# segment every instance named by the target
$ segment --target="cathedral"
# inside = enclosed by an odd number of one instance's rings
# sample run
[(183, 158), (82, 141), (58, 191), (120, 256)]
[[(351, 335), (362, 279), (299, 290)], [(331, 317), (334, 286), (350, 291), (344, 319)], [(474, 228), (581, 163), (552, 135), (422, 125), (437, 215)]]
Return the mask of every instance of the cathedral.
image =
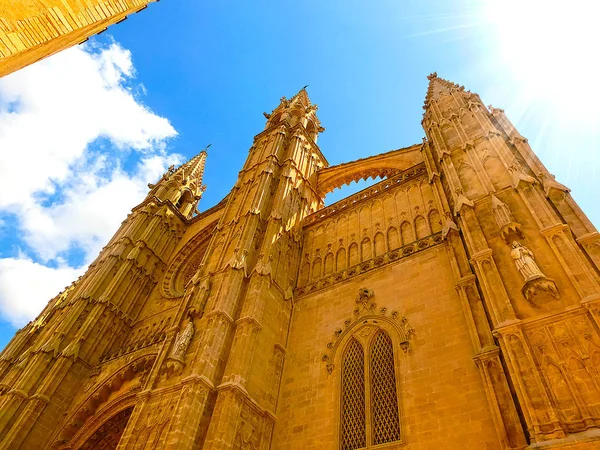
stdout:
[[(0, 355), (0, 450), (26, 449), (281, 450), (411, 450), (600, 449), (600, 235), (569, 194), (569, 189), (554, 179), (501, 109), (485, 106), (478, 95), (432, 73), (425, 96), (422, 143), (331, 167), (316, 142), (323, 128), (305, 88), (278, 103), (255, 138), (231, 192), (215, 207), (199, 212), (207, 151), (203, 151), (180, 167), (170, 167), (132, 211), (83, 276), (50, 301), (37, 318), (18, 331)], [(29, 22), (16, 16), (0, 22), (0, 51), (4, 57), (0, 74), (8, 73), (76, 42), (148, 3), (142, 0), (106, 0), (92, 12), (73, 11), (95, 3), (47, 0), (47, 16)], [(324, 196), (347, 183), (370, 178), (383, 180), (328, 207)], [(44, 35), (37, 23), (56, 23), (56, 36)]]
[[(150, 189), (82, 277), (49, 302), (38, 318), (17, 332), (0, 357), (0, 449), (228, 449), (243, 450), (342, 449), (512, 449), (533, 448), (600, 449), (600, 236), (564, 187), (550, 174), (500, 108), (485, 107), (478, 95), (431, 73), (422, 122), (426, 138), (419, 144), (331, 167), (316, 142), (323, 129), (305, 89), (279, 103), (255, 138), (232, 191), (217, 205), (200, 213), (196, 207), (205, 189), (202, 180), (207, 154), (205, 150), (178, 168), (171, 167)], [(354, 180), (379, 177), (384, 180), (325, 208), (323, 200), (327, 193)]]

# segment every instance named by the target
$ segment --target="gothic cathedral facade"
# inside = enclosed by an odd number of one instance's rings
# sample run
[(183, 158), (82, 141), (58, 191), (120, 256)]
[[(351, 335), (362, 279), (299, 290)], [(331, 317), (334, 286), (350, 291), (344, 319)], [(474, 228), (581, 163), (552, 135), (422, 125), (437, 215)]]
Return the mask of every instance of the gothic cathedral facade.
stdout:
[[(431, 74), (422, 124), (426, 136), (420, 144), (331, 167), (316, 143), (322, 127), (305, 90), (282, 102), (267, 116), (265, 129), (256, 136), (232, 191), (214, 207), (198, 213), (206, 151), (164, 174), (127, 218), (85, 274), (50, 302), (38, 318), (17, 332), (0, 357), (0, 449), (205, 449), (266, 450), (445, 449), (600, 448), (600, 235), (573, 200), (568, 189), (553, 178), (500, 108), (485, 107), (478, 95)], [(384, 180), (326, 208), (322, 202), (326, 194), (350, 181), (379, 176)]]

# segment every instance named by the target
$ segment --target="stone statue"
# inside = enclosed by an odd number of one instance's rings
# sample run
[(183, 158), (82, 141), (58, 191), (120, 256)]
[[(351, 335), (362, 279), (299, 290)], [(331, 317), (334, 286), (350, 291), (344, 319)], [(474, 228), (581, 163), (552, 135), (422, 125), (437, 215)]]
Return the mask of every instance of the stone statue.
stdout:
[(238, 255), (240, 248), (234, 248), (234, 254), (228, 263), (228, 265), (235, 269), (242, 269), (246, 277), (247, 275), (246, 257), (248, 254), (248, 250), (244, 249), (241, 256)]
[(517, 241), (513, 241), (512, 245), (511, 256), (513, 259), (517, 268), (523, 277), (525, 281), (527, 281), (535, 278), (544, 277), (544, 275), (535, 262), (533, 253), (526, 247), (522, 245)]
[(176, 337), (174, 345), (170, 355), (172, 358), (183, 359), (194, 333), (194, 327), (192, 321), (189, 321), (183, 330), (178, 333)]

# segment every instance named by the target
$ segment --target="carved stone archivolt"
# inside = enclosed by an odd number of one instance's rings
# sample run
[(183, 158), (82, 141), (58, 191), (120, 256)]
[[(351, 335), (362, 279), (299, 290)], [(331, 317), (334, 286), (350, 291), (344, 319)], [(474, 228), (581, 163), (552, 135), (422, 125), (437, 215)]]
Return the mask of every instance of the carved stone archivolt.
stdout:
[(173, 260), (169, 266), (163, 278), (161, 285), (161, 294), (166, 298), (178, 298), (183, 296), (185, 287), (188, 283), (198, 271), (213, 232), (216, 228), (217, 222), (215, 221), (204, 229), (188, 242)]
[(95, 449), (110, 450), (117, 448), (122, 435), (134, 408), (130, 407), (118, 413), (98, 428), (91, 437), (90, 436), (80, 448), (82, 450), (91, 450)]
[[(145, 381), (146, 377), (157, 356), (153, 353), (129, 362), (119, 370), (103, 378), (100, 371), (93, 371), (89, 382), (84, 389), (91, 392), (80, 405), (69, 417), (64, 428), (60, 434), (60, 438), (53, 444), (57, 447), (68, 442), (72, 437), (77, 435), (84, 424), (98, 416), (99, 412), (107, 408), (111, 409), (114, 402), (119, 403), (120, 399), (131, 397), (133, 402), (135, 394), (139, 392)], [(114, 400), (107, 403), (115, 393), (121, 390), (126, 385), (127, 389)]]
[[(328, 373), (332, 373), (334, 366), (334, 362), (335, 354), (343, 337), (361, 321), (364, 325), (358, 333), (368, 333), (362, 337), (368, 337), (378, 326), (379, 321), (385, 321), (394, 327), (400, 339), (399, 345), (404, 353), (408, 353), (412, 337), (415, 332), (414, 328), (410, 325), (408, 318), (400, 315), (397, 311), (390, 311), (385, 307), (378, 306), (375, 300), (375, 295), (373, 291), (367, 288), (360, 288), (355, 300), (356, 306), (353, 312), (353, 317), (344, 321), (344, 329), (338, 327), (334, 332), (332, 338), (328, 343), (325, 351), (321, 358), (327, 369)], [(368, 326), (367, 323), (373, 323)]]
[(117, 340), (123, 342), (119, 347), (106, 353), (101, 359), (103, 363), (143, 349), (149, 347), (156, 345), (164, 341), (166, 337), (166, 331), (171, 319), (169, 315), (160, 320), (155, 320), (149, 324), (143, 321), (136, 324), (129, 334), (123, 338)]

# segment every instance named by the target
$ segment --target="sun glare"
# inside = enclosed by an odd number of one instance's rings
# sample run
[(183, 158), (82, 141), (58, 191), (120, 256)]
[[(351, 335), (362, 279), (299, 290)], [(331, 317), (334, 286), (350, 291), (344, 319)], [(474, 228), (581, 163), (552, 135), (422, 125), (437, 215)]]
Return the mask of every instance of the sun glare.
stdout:
[(526, 95), (547, 104), (553, 114), (567, 120), (574, 118), (581, 120), (581, 113), (587, 113), (597, 126), (600, 116), (597, 112), (597, 103), (600, 99), (599, 92), (591, 87), (599, 67), (598, 48), (600, 41), (600, 28), (597, 23), (600, 12), (600, 2), (592, 0), (549, 1), (537, 0), (504, 0), (500, 1), (486, 1), (483, 5), (483, 15), (490, 29), (493, 45), (519, 86), (523, 86)]

